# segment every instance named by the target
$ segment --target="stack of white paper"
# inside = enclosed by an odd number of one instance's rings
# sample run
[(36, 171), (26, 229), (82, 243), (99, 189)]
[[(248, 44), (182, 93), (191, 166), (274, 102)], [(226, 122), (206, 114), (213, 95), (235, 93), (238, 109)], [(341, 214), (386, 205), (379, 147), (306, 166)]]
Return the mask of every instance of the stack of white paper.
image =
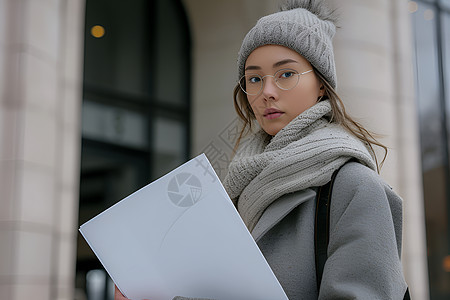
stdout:
[(80, 227), (80, 231), (115, 283), (124, 295), (131, 299), (169, 300), (176, 296), (209, 298), (222, 300), (281, 300), (287, 298), (279, 283), (241, 219), (205, 155), (201, 154), (170, 173), (134, 193), (84, 224)]

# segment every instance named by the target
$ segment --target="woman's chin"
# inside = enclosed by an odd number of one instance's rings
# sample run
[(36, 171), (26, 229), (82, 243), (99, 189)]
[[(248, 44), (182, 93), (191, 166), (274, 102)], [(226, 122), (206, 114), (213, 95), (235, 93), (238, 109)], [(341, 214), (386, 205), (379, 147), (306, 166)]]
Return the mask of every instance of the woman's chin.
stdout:
[(261, 128), (269, 135), (274, 136), (284, 127), (280, 126), (265, 126)]

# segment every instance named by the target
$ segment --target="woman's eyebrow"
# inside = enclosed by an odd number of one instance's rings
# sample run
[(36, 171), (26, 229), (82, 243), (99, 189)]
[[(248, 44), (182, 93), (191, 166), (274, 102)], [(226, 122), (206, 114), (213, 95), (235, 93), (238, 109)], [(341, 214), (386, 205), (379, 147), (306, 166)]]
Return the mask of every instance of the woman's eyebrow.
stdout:
[(251, 70), (259, 70), (262, 68), (258, 66), (247, 66), (244, 71)]
[(291, 59), (286, 59), (282, 60), (273, 64), (274, 69), (276, 67), (278, 67), (285, 64), (292, 63), (299, 63), (295, 60)]
[[(273, 64), (273, 68), (275, 68), (281, 66), (285, 64), (292, 63), (299, 63), (295, 60), (291, 59), (285, 59), (283, 60), (282, 60)], [(249, 65), (251, 66), (247, 66), (244, 71), (251, 70), (259, 70), (262, 68), (259, 66), (255, 66)]]

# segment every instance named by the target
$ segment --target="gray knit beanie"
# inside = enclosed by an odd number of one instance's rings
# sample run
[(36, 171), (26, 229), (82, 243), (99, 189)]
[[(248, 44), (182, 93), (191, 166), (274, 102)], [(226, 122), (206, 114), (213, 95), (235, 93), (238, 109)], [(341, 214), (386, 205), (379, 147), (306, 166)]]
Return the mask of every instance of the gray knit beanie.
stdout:
[(322, 74), (333, 88), (336, 88), (337, 82), (333, 50), (332, 39), (336, 31), (334, 11), (333, 11), (325, 5), (323, 0), (291, 0), (282, 5), (279, 12), (260, 18), (255, 26), (249, 31), (244, 39), (238, 55), (238, 74), (240, 79), (244, 74), (245, 62), (252, 51), (261, 46), (270, 44), (286, 46), (300, 54), (305, 58)]

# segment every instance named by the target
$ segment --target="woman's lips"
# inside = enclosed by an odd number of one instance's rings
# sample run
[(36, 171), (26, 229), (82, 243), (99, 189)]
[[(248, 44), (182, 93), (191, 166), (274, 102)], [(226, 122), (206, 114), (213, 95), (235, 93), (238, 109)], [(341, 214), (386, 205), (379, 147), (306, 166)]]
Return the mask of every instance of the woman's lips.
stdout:
[(283, 112), (277, 109), (271, 108), (269, 108), (264, 111), (263, 117), (270, 120), (275, 119), (279, 117), (283, 114)]

